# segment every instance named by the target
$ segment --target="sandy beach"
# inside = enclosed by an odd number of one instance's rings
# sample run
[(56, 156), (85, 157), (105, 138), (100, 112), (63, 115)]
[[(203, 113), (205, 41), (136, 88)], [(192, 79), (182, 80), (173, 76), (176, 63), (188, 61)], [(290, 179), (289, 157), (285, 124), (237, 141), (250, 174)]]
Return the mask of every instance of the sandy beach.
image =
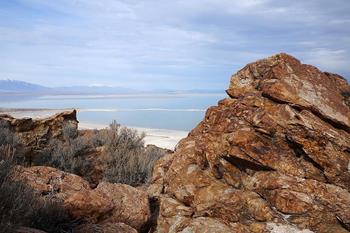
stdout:
[[(181, 139), (186, 137), (188, 133), (187, 131), (174, 130), (166, 129), (158, 129), (146, 128), (130, 126), (125, 127), (136, 129), (139, 133), (143, 132), (147, 135), (144, 140), (146, 145), (152, 144), (162, 148), (173, 150), (177, 144)], [(3, 113), (11, 115), (14, 117), (19, 118), (29, 117), (34, 118), (43, 118), (48, 117), (60, 112), (70, 110), (72, 109), (0, 109), (0, 114)], [(100, 129), (108, 127), (108, 125), (89, 122), (79, 121), (79, 129)]]

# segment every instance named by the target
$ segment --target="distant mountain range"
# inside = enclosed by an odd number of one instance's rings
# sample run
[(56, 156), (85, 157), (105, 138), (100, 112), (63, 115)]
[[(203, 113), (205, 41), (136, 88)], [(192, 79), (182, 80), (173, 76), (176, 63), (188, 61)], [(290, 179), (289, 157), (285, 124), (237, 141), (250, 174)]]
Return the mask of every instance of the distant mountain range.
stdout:
[(0, 93), (10, 93), (17, 92), (15, 93), (32, 92), (32, 93), (39, 92), (49, 92), (53, 90), (50, 88), (35, 84), (25, 82), (21, 81), (13, 80), (0, 80)]
[(126, 93), (131, 93), (136, 90), (134, 90), (127, 88), (119, 87), (97, 86), (78, 86), (58, 87), (54, 88), (46, 87), (41, 85), (15, 80), (0, 80), (0, 93), (6, 93), (8, 94), (12, 93), (17, 94), (21, 93), (26, 94), (106, 94), (113, 93), (117, 94)]
[(97, 86), (79, 86), (57, 87), (53, 88), (47, 87), (41, 85), (15, 80), (0, 80), (0, 95), (16, 95), (20, 94), (29, 95), (48, 95), (46, 94), (55, 95), (67, 95), (90, 94), (122, 94), (145, 93), (158, 93), (175, 94), (179, 94), (198, 93), (196, 94), (205, 93), (222, 93), (222, 90), (197, 89), (185, 90), (171, 90), (167, 89), (147, 90), (138, 90), (129, 88), (121, 87)]

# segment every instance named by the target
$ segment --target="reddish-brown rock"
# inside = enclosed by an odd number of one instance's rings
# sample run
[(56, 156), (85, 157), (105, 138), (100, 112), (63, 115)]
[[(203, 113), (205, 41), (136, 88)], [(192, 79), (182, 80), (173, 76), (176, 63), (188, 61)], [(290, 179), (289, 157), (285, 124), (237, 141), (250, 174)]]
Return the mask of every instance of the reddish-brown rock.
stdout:
[(66, 207), (74, 217), (88, 219), (93, 223), (100, 223), (102, 224), (122, 222), (138, 230), (142, 229), (146, 224), (150, 217), (150, 210), (148, 196), (146, 192), (124, 184), (115, 184), (103, 182), (98, 185), (96, 189), (87, 191), (83, 190), (75, 193), (64, 202)]
[(137, 233), (137, 230), (123, 223), (108, 223), (104, 224), (84, 224), (80, 226), (75, 229), (74, 230), (75, 233), (97, 233), (95, 232), (104, 233)]
[(278, 232), (284, 229), (293, 232), (304, 229), (304, 232), (347, 232), (350, 228), (350, 108), (349, 104), (350, 88), (345, 79), (337, 75), (322, 72), (313, 66), (301, 64), (298, 60), (286, 54), (280, 54), (249, 64), (232, 77), (230, 86), (227, 92), (230, 97), (220, 101), (218, 105), (207, 110), (204, 120), (184, 139), (178, 145), (174, 154), (162, 158), (155, 167), (153, 181), (148, 191), (152, 197), (157, 198), (160, 206), (156, 232)]
[[(132, 187), (124, 184), (115, 184), (104, 182), (100, 183), (95, 189), (91, 189), (88, 182), (79, 176), (61, 171), (51, 167), (38, 166), (26, 168), (19, 166), (14, 171), (13, 176), (15, 180), (23, 181), (39, 193), (44, 198), (48, 198), (56, 200), (62, 203), (70, 215), (76, 219), (83, 219), (92, 224), (98, 224), (98, 227), (103, 229), (105, 233), (120, 232), (133, 232), (137, 230), (143, 230), (147, 225), (151, 215), (147, 192), (141, 189)], [(85, 230), (89, 226), (85, 226)]]
[(0, 122), (9, 126), (10, 130), (15, 131), (20, 143), (24, 146), (26, 158), (26, 162), (30, 164), (34, 163), (35, 165), (36, 160), (41, 160), (38, 157), (41, 153), (47, 146), (51, 139), (56, 139), (63, 140), (63, 128), (68, 125), (73, 129), (77, 129), (78, 123), (76, 116), (76, 110), (59, 113), (50, 117), (42, 119), (38, 119), (26, 118), (18, 119), (6, 114), (0, 114)]
[(230, 86), (227, 92), (232, 98), (237, 98), (253, 93), (264, 96), (274, 101), (287, 104), (299, 109), (305, 109), (326, 120), (336, 126), (340, 127), (349, 132), (350, 130), (350, 112), (349, 107), (344, 99), (349, 98), (348, 94), (350, 89), (344, 78), (332, 74), (320, 72), (317, 68), (310, 65), (301, 64), (298, 60), (286, 54), (279, 54), (268, 58), (248, 65), (231, 78)]
[(64, 202), (65, 207), (72, 216), (73, 218), (80, 219), (85, 219), (89, 222), (96, 223), (98, 222), (107, 215), (112, 212), (115, 207), (111, 199), (92, 190), (85, 190), (80, 192), (76, 192), (71, 196), (67, 198)]
[(101, 195), (104, 195), (111, 200), (114, 205), (114, 208), (110, 215), (103, 222), (107, 223), (114, 222), (122, 222), (138, 230), (142, 229), (148, 221), (150, 217), (150, 209), (149, 205), (148, 196), (146, 192), (128, 185), (122, 184), (114, 184), (105, 182), (101, 182), (94, 191)]
[(61, 201), (65, 200), (77, 192), (86, 192), (90, 190), (89, 183), (82, 178), (76, 175), (69, 173), (67, 173), (51, 167), (40, 166), (28, 167), (19, 167), (16, 173), (15, 179), (20, 180), (24, 182), (30, 186), (44, 197), (55, 198)]

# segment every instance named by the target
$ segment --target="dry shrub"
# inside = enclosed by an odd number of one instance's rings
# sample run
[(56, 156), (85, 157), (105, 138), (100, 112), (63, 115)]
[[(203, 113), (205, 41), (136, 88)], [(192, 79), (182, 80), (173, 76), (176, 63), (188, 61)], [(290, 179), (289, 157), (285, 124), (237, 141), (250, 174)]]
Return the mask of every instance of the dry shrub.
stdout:
[(86, 153), (91, 147), (88, 142), (82, 138), (78, 138), (71, 140), (70, 144), (65, 144), (58, 140), (52, 140), (49, 147), (53, 148), (46, 158), (45, 157), (46, 162), (44, 164), (48, 166), (54, 167), (67, 172), (76, 174), (84, 177), (88, 172), (88, 171), (92, 169), (92, 164), (86, 156), (85, 157)]
[(18, 140), (15, 134), (10, 128), (10, 127), (7, 122), (0, 121), (0, 146), (7, 145), (11, 145), (15, 147), (18, 145)]
[(9, 145), (3, 146), (5, 145), (1, 146), (0, 147), (0, 185), (4, 183), (12, 169), (15, 163), (14, 157), (14, 149)]
[(91, 183), (93, 179), (89, 176), (94, 168), (94, 161), (88, 158), (89, 152), (95, 148), (102, 146), (105, 148), (106, 166), (103, 176), (106, 181), (114, 183), (123, 183), (135, 186), (147, 183), (152, 174), (154, 164), (158, 159), (164, 155), (164, 151), (155, 147), (151, 149), (144, 146), (144, 133), (140, 134), (135, 130), (121, 126), (114, 121), (109, 128), (91, 131), (88, 133), (79, 134), (67, 124), (63, 129), (63, 135), (64, 141), (56, 140), (52, 140), (39, 165), (51, 166), (67, 172), (76, 174), (83, 177)]
[(122, 127), (114, 121), (109, 128), (99, 132), (98, 139), (106, 148), (107, 152), (107, 168), (104, 174), (104, 179), (109, 182), (116, 183), (122, 183), (137, 186), (147, 183), (152, 174), (154, 163), (165, 153), (161, 150), (147, 150), (144, 146), (144, 141), (145, 133), (139, 134), (135, 130), (124, 127)]
[[(69, 217), (60, 203), (44, 199), (29, 186), (21, 182), (13, 180), (10, 175), (16, 162), (15, 163), (14, 155), (15, 151), (9, 146), (2, 146), (0, 152), (0, 228), (1, 232), (14, 232), (20, 227), (24, 226), (39, 229), (50, 233), (56, 232), (71, 232), (76, 224)], [(21, 172), (18, 169), (17, 172)]]
[(63, 171), (71, 173), (76, 174), (83, 177), (89, 181), (89, 177), (87, 175), (92, 168), (92, 163), (87, 157), (87, 151), (94, 147), (92, 144), (91, 139), (86, 137), (82, 137), (77, 134), (77, 130), (71, 125), (68, 124), (63, 126), (63, 135), (64, 141), (56, 139), (52, 139), (49, 144), (45, 151), (41, 156), (41, 160), (39, 161), (37, 165), (41, 165), (54, 167)]
[(4, 122), (0, 120), (0, 154), (2, 154), (2, 156), (6, 154), (11, 154), (12, 156), (13, 163), (20, 164), (24, 164), (25, 156), (24, 157), (23, 145), (22, 145), (20, 140), (17, 136), (15, 132), (10, 127), (7, 122)]

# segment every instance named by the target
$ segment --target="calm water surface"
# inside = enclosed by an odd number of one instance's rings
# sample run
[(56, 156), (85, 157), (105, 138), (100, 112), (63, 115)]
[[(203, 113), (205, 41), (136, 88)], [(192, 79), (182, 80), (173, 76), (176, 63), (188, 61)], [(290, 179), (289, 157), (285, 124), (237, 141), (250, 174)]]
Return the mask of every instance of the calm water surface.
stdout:
[(207, 108), (217, 104), (218, 100), (225, 98), (225, 93), (220, 94), (168, 95), (156, 94), (158, 95), (128, 95), (82, 96), (77, 95), (73, 96), (43, 96), (39, 97), (21, 96), (16, 97), (10, 96), (0, 96), (0, 108), (54, 109), (60, 109), (75, 108), (79, 109), (78, 116), (79, 121), (84, 122), (100, 124), (108, 124), (114, 120), (124, 125), (148, 128), (183, 130), (188, 131), (195, 127), (203, 118)]

